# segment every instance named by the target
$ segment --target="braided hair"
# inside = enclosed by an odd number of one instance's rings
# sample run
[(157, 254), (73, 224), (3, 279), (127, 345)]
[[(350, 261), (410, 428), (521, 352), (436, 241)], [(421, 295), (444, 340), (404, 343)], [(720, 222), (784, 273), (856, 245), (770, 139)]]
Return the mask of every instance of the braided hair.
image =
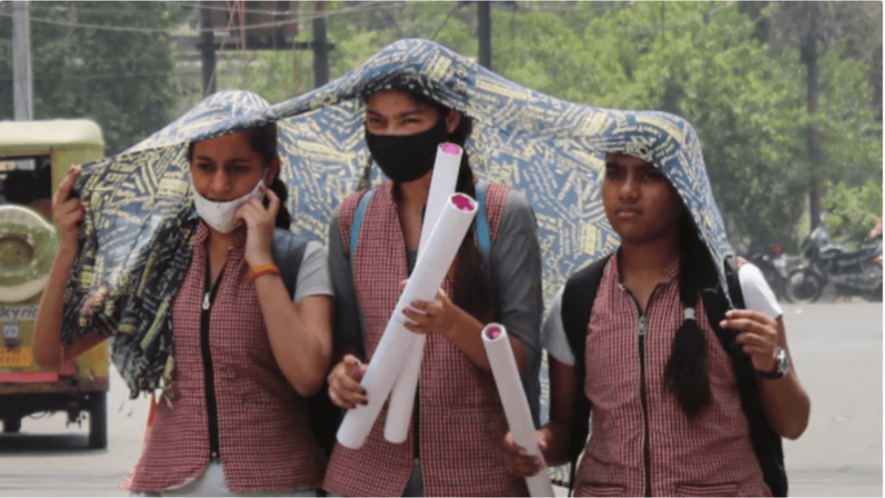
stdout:
[(664, 372), (665, 387), (675, 396), (683, 412), (691, 419), (698, 417), (712, 402), (712, 396), (708, 371), (707, 338), (698, 321), (697, 314), (697, 306), (700, 292), (709, 282), (710, 275), (713, 275), (712, 261), (687, 210), (683, 210), (679, 227), (680, 262), (679, 267), (679, 296), (684, 312), (684, 319), (673, 338), (670, 358), (667, 361)]

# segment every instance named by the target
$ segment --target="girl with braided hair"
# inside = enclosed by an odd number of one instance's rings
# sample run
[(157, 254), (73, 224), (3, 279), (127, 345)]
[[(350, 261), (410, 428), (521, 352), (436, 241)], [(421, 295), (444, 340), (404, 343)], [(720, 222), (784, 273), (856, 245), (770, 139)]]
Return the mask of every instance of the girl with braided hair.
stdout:
[[(411, 426), (406, 444), (392, 444), (382, 437), (386, 414), (383, 409), (363, 447), (353, 450), (337, 444), (332, 453), (324, 483), (326, 491), (342, 496), (526, 496), (524, 480), (506, 474), (497, 448), (506, 431), (506, 423), (480, 333), (485, 324), (497, 320), (507, 325), (519, 368), (536, 387), (540, 345), (538, 333), (542, 313), (540, 248), (533, 211), (522, 194), (503, 185), (475, 179), (467, 153), (463, 156), (455, 190), (476, 198), (478, 189), (484, 187), (491, 245), (486, 266), (476, 242), (476, 224), (467, 232), (448, 277), (433, 302), (415, 302), (405, 310), (410, 330), (427, 336)], [(402, 284), (414, 266), (437, 148), (441, 143), (454, 142), (463, 148), (472, 128), (471, 118), (407, 89), (390, 88), (366, 96), (365, 138), (372, 157), (390, 181), (377, 186), (365, 210), (356, 241), (351, 241), (356, 209), (367, 190), (359, 191), (344, 200), (330, 226), (330, 267), (336, 299), (335, 345), (361, 343), (359, 350), (339, 351), (338, 361), (329, 378), (331, 400), (345, 410), (367, 401), (359, 383), (398, 300)]]
[[(607, 218), (621, 239), (620, 247), (608, 258), (595, 263), (599, 275), (583, 295), (568, 291), (580, 286), (572, 279), (558, 295), (541, 332), (549, 357), (552, 400), (550, 422), (536, 433), (547, 465), (559, 465), (574, 460), (583, 449), (583, 456), (572, 483), (577, 496), (769, 496), (786, 492), (785, 476), (779, 480), (769, 458), (780, 452), (780, 437), (798, 438), (808, 423), (810, 402), (791, 366), (781, 310), (757, 268), (737, 262), (740, 291), (731, 291), (733, 301), (742, 293), (746, 310), (711, 306), (724, 300), (715, 265), (683, 198), (646, 148), (629, 153), (609, 153), (606, 157), (602, 196)], [(506, 467), (516, 475), (529, 476), (543, 470), (542, 459), (527, 456), (508, 434), (504, 440)], [(577, 329), (570, 327), (575, 306), (591, 306)], [(586, 442), (587, 416), (576, 408), (582, 400), (591, 412), (592, 434)], [(762, 449), (763, 436), (769, 430), (776, 444)], [(754, 416), (752, 406), (760, 406), (761, 419)]]

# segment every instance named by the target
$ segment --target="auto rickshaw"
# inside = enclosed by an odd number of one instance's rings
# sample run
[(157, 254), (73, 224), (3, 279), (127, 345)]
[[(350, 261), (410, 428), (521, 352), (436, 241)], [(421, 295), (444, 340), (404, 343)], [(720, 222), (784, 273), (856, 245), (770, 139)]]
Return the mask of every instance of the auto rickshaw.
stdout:
[(88, 446), (92, 448), (105, 448), (107, 444), (107, 402), (109, 359), (107, 340), (57, 369), (40, 368), (35, 364), (31, 348), (33, 330), (39, 304), (58, 246), (58, 227), (52, 224), (51, 199), (70, 165), (94, 161), (104, 156), (104, 141), (99, 125), (89, 120), (0, 121), (0, 326), (3, 332), (0, 347), (0, 415), (4, 433), (20, 432), (22, 418), (41, 412), (67, 412), (69, 423), (81, 423), (85, 413), (89, 424)]

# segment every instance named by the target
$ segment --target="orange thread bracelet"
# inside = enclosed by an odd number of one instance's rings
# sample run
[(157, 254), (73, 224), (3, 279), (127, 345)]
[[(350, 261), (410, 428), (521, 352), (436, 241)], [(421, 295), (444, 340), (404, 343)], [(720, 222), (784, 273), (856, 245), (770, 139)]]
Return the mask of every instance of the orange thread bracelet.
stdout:
[(253, 284), (256, 279), (264, 275), (281, 275), (281, 270), (274, 264), (267, 264), (265, 265), (260, 265), (256, 267), (250, 269), (249, 274), (247, 278), (247, 283)]

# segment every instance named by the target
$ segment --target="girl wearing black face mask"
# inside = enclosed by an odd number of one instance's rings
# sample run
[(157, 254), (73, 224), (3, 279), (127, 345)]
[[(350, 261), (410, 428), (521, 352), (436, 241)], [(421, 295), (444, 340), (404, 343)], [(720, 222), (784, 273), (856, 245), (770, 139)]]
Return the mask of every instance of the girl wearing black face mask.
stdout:
[[(475, 241), (475, 225), (464, 239), (448, 277), (434, 302), (416, 302), (406, 312), (412, 332), (428, 334), (410, 434), (406, 444), (391, 444), (382, 437), (386, 411), (382, 411), (364, 446), (356, 451), (336, 445), (327, 470), (324, 488), (332, 493), (347, 496), (526, 496), (524, 481), (506, 474), (498, 449), (507, 426), (480, 335), (483, 326), (493, 320), (507, 326), (516, 361), (525, 378), (537, 380), (540, 353), (538, 332), (542, 313), (540, 248), (533, 211), (523, 196), (503, 185), (487, 184), (485, 202), (492, 240), (486, 265)], [(359, 383), (400, 294), (401, 285), (413, 268), (438, 144), (451, 141), (463, 147), (472, 129), (471, 119), (416, 94), (400, 90), (385, 90), (367, 98), (366, 141), (373, 158), (390, 181), (378, 187), (363, 215), (355, 253), (350, 255), (351, 231), (357, 205), (365, 192), (358, 192), (345, 199), (330, 227), (330, 270), (336, 295), (335, 343), (363, 345), (358, 350), (336, 351), (339, 361), (329, 377), (330, 398), (345, 410), (367, 401)], [(455, 189), (476, 198), (476, 183), (465, 152)]]

